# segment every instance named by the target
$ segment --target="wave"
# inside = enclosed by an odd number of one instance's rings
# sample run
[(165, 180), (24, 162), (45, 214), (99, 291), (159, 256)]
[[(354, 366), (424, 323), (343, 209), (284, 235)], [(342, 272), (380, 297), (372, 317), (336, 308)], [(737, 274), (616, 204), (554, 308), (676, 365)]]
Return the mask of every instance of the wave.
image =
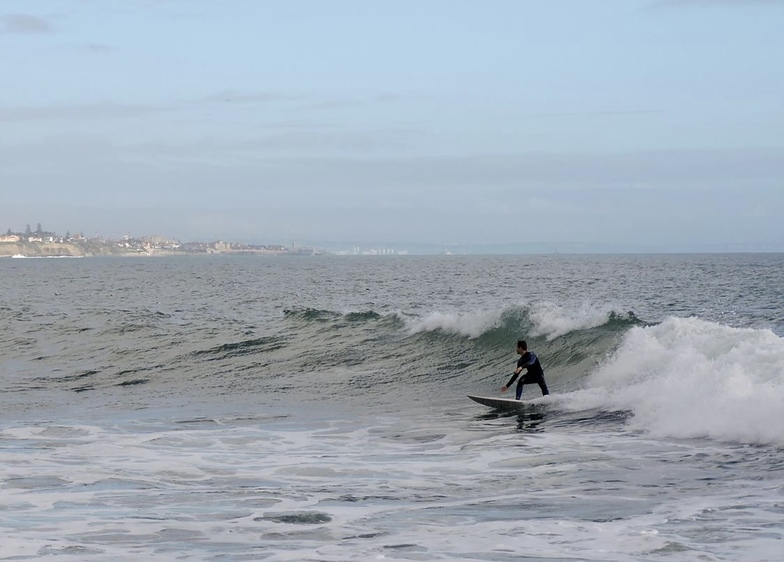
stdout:
[(240, 356), (264, 353), (281, 349), (286, 346), (286, 342), (283, 338), (277, 337), (264, 337), (259, 338), (221, 344), (205, 350), (198, 350), (191, 353), (195, 357), (202, 357), (207, 361), (223, 360)]
[(525, 338), (543, 361), (548, 383), (555, 390), (557, 403), (572, 411), (621, 412), (629, 427), (658, 436), (682, 438), (705, 438), (754, 444), (784, 444), (784, 357), (784, 340), (770, 330), (732, 327), (694, 317), (670, 317), (657, 324), (647, 323), (633, 314), (589, 307), (568, 309), (545, 303), (506, 308), (502, 311), (461, 314), (432, 313), (422, 318), (408, 318), (405, 323), (409, 335), (472, 343), (481, 350), (470, 369), (485, 366), (487, 370), (508, 367), (513, 359), (513, 341)]
[(304, 308), (300, 309), (287, 309), (283, 310), (284, 317), (293, 318), (305, 321), (323, 321), (325, 322), (333, 319), (339, 316), (339, 313), (331, 311), (308, 308)]
[(465, 314), (434, 312), (422, 318), (405, 318), (409, 334), (440, 331), (472, 338), (477, 338), (491, 330), (499, 328), (503, 325), (501, 314), (494, 312), (481, 312)]
[[(56, 387), (76, 392), (145, 389), (155, 392), (158, 384), (180, 384), (176, 380), (188, 380), (189, 389), (203, 393), (243, 388), (256, 393), (278, 391), (292, 373), (312, 373), (308, 380), (317, 382), (320, 394), (345, 400), (361, 395), (363, 401), (395, 399), (409, 401), (431, 389), (496, 391), (515, 365), (514, 341), (523, 338), (542, 360), (555, 409), (585, 413), (587, 420), (618, 413), (630, 429), (664, 437), (709, 438), (728, 441), (784, 445), (784, 340), (769, 330), (730, 327), (696, 318), (668, 318), (658, 324), (648, 324), (633, 315), (586, 306), (571, 310), (546, 304), (525, 305), (466, 313), (433, 312), (425, 315), (371, 310), (341, 312), (303, 308), (284, 312), (283, 320), (264, 327), (267, 334), (235, 330), (176, 332), (166, 340), (186, 342), (168, 355), (164, 343), (153, 353), (138, 340), (123, 338), (102, 342), (111, 355), (100, 349), (105, 362), (84, 368), (95, 354), (92, 337), (69, 334), (72, 363), (58, 366), (58, 374), (25, 378), (22, 374), (39, 375), (49, 358), (19, 374), (11, 390), (26, 391)], [(32, 362), (38, 356), (15, 342), (14, 353), (28, 354)]]
[[(467, 375), (510, 368), (509, 363), (516, 361), (514, 343), (525, 338), (545, 363), (545, 369), (559, 379), (564, 386), (573, 389), (578, 379), (584, 376), (618, 345), (621, 336), (631, 327), (645, 324), (633, 315), (585, 307), (573, 311), (550, 305), (520, 305), (498, 310), (457, 313), (433, 312), (423, 315), (400, 312), (383, 314), (373, 311), (340, 313), (328, 310), (296, 309), (283, 311), (286, 319), (298, 321), (297, 337), (322, 342), (326, 332), (330, 333), (327, 350), (314, 350), (320, 362), (331, 356), (339, 362), (342, 348), (355, 350), (358, 344), (372, 344), (375, 349), (375, 360), (382, 361), (386, 358), (398, 363), (400, 357), (415, 358), (419, 370), (425, 369), (424, 365), (444, 365), (445, 376), (452, 377), (461, 372)], [(442, 382), (440, 368), (436, 372), (428, 371), (427, 377), (437, 383)]]
[(450, 342), (450, 338), (457, 353), (463, 355), (467, 345), (474, 350), (475, 369), (511, 370), (516, 359), (515, 342), (523, 338), (542, 361), (549, 381), (557, 382), (557, 386), (574, 389), (581, 378), (591, 372), (607, 354), (616, 348), (622, 335), (631, 327), (645, 324), (633, 315), (619, 313), (610, 309), (600, 310), (588, 307), (572, 310), (546, 304), (513, 306), (494, 312), (479, 312), (471, 314), (454, 314), (432, 313), (423, 318), (410, 318), (406, 320), (407, 333), (411, 336)]
[(378, 320), (384, 318), (384, 315), (372, 310), (364, 311), (354, 311), (343, 313), (328, 310), (324, 310), (309, 308), (303, 308), (299, 309), (284, 309), (283, 313), (285, 317), (305, 321), (329, 322), (339, 320), (345, 320), (353, 322), (358, 322)]
[(584, 388), (568, 394), (563, 401), (567, 408), (574, 410), (600, 409), (630, 412), (629, 426), (655, 435), (682, 438), (706, 437), (720, 440), (784, 445), (784, 344), (784, 340), (769, 330), (730, 327), (694, 318), (671, 318), (657, 325), (633, 327), (625, 333), (617, 349), (584, 380)]

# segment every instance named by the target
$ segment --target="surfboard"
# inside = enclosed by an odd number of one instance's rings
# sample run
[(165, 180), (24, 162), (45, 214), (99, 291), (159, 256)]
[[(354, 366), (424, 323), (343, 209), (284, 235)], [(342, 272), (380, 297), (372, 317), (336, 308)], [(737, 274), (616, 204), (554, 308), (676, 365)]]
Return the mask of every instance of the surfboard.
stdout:
[(498, 409), (507, 410), (513, 410), (522, 409), (526, 403), (520, 400), (470, 395), (466, 395), (472, 400), (483, 405)]

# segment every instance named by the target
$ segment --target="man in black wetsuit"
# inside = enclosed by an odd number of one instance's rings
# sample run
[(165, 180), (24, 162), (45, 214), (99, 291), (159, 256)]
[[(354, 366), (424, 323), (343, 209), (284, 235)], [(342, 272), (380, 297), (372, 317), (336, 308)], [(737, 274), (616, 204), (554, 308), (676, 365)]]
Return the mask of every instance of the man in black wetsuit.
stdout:
[(518, 361), (517, 367), (512, 376), (506, 385), (502, 387), (501, 391), (504, 392), (511, 386), (525, 368), (527, 373), (519, 378), (516, 389), (516, 399), (520, 400), (524, 384), (530, 384), (535, 383), (539, 385), (543, 396), (549, 393), (544, 377), (544, 373), (538, 358), (534, 353), (527, 351), (527, 343), (522, 340), (517, 342), (516, 352), (521, 356)]

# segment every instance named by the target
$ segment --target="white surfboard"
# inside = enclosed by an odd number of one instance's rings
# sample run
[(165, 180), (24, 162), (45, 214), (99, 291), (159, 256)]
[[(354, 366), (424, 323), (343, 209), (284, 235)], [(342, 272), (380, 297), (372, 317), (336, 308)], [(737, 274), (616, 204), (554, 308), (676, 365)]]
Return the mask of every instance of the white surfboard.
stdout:
[(526, 404), (526, 402), (519, 400), (502, 398), (471, 395), (466, 395), (471, 399), (483, 405), (498, 409), (507, 410), (513, 410), (522, 409)]

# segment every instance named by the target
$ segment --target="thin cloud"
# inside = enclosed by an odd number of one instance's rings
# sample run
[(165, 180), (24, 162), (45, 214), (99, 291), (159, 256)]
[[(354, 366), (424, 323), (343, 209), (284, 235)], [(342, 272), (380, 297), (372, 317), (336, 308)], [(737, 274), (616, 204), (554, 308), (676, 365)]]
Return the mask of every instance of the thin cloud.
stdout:
[(231, 90), (226, 90), (195, 99), (190, 103), (199, 104), (247, 104), (296, 103), (292, 108), (297, 111), (324, 110), (365, 107), (372, 104), (396, 102), (406, 97), (398, 94), (384, 93), (363, 98), (345, 98), (319, 99), (315, 96), (308, 94), (287, 93), (274, 91), (246, 92)]
[(784, 6), (784, 0), (656, 0), (648, 4), (647, 8), (653, 9), (658, 8), (677, 8), (693, 6), (710, 7), (739, 7), (770, 6)]
[(510, 119), (505, 117), (504, 121), (511, 121), (535, 119), (566, 118), (595, 117), (611, 117), (638, 116), (655, 115), (665, 113), (661, 110), (643, 109), (638, 110), (604, 110), (573, 112), (559, 112), (541, 113), (526, 115)]
[[(198, 98), (157, 105), (147, 105), (104, 102), (42, 106), (32, 106), (0, 107), (0, 122), (14, 122), (56, 120), (96, 120), (134, 117), (166, 111), (174, 111), (205, 104), (243, 105), (289, 103), (293, 109), (304, 107), (303, 100), (312, 99), (309, 95), (274, 92), (237, 92), (229, 90)], [(112, 46), (101, 44), (85, 44), (73, 46), (98, 54), (107, 54), (117, 51)]]
[(105, 44), (97, 43), (87, 43), (83, 44), (79, 44), (74, 46), (81, 50), (96, 54), (109, 54), (119, 52), (119, 49), (113, 46)]
[(0, 16), (0, 33), (9, 34), (49, 34), (54, 32), (54, 27), (45, 19), (34, 15), (16, 13), (3, 16)]
[(250, 104), (293, 101), (300, 101), (307, 96), (296, 94), (287, 94), (273, 91), (267, 92), (241, 92), (230, 90), (226, 90), (218, 93), (199, 98), (193, 101), (195, 103), (222, 103), (245, 104)]
[(138, 161), (176, 164), (185, 162), (210, 166), (267, 166), (272, 164), (285, 167), (296, 154), (320, 155), (324, 158), (336, 158), (338, 154), (352, 154), (364, 157), (390, 152), (405, 152), (412, 142), (419, 136), (416, 131), (397, 129), (381, 129), (367, 131), (295, 130), (272, 133), (259, 138), (243, 141), (229, 141), (222, 139), (206, 138), (186, 143), (150, 143), (124, 147), (123, 152)]
[[(151, 143), (120, 145), (98, 138), (83, 139), (66, 137), (29, 144), (7, 145), (0, 152), (8, 161), (27, 162), (31, 169), (38, 169), (43, 161), (69, 168), (94, 159), (97, 145), (121, 161), (158, 164), (188, 162), (202, 171), (229, 165), (237, 173), (251, 173), (271, 180), (265, 183), (293, 186), (352, 185), (394, 189), (466, 191), (474, 192), (479, 185), (484, 189), (503, 189), (547, 185), (550, 189), (565, 188), (590, 191), (598, 186), (617, 186), (626, 189), (655, 190), (661, 187), (684, 185), (701, 186), (705, 189), (727, 184), (742, 186), (751, 181), (778, 186), (784, 175), (784, 148), (767, 148), (645, 151), (615, 154), (557, 153), (493, 154), (447, 157), (373, 156), (374, 152), (401, 148), (418, 136), (416, 131), (379, 130), (375, 131), (274, 134), (244, 142), (210, 138), (184, 143)], [(353, 156), (340, 155), (336, 152), (347, 152)]]
[(384, 103), (391, 103), (406, 99), (407, 97), (399, 94), (389, 93), (382, 93), (377, 95), (364, 98), (356, 98), (330, 99), (318, 101), (303, 105), (298, 109), (305, 110), (325, 110), (349, 108), (360, 107), (365, 107), (373, 104)]
[(47, 120), (97, 120), (136, 117), (142, 115), (168, 110), (170, 108), (163, 106), (151, 106), (109, 103), (96, 103), (92, 104), (47, 106), (0, 107), (0, 122), (17, 122)]

